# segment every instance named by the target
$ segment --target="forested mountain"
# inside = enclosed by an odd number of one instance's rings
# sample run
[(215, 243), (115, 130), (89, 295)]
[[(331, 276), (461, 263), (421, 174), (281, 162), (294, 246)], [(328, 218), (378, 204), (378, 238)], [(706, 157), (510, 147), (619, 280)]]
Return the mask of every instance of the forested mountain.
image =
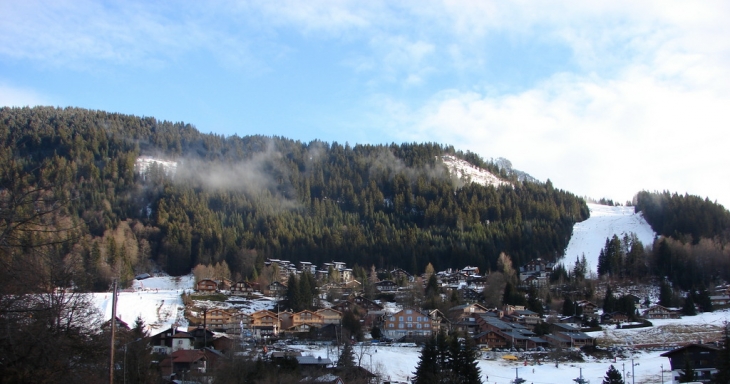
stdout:
[(653, 246), (652, 262), (655, 276), (665, 277), (685, 290), (696, 289), (713, 284), (730, 281), (730, 213), (721, 205), (697, 196), (641, 191), (634, 199), (636, 212), (641, 212), (654, 231), (661, 236)]
[[(485, 271), (495, 267), (499, 253), (509, 254), (515, 266), (538, 257), (554, 260), (566, 249), (574, 223), (589, 217), (584, 200), (546, 183), (533, 182), (507, 167), (438, 143), (375, 145), (354, 145), (315, 141), (304, 143), (279, 137), (251, 136), (244, 137), (203, 134), (188, 124), (74, 108), (0, 108), (1, 202), (9, 216), (2, 219), (3, 231), (13, 224), (13, 217), (22, 217), (31, 206), (15, 204), (19, 196), (32, 190), (42, 191), (44, 207), (50, 208), (46, 224), (54, 235), (39, 235), (36, 230), (14, 240), (15, 253), (44, 236), (60, 236), (58, 253), (79, 272), (73, 283), (84, 289), (106, 288), (112, 276), (126, 281), (155, 264), (172, 274), (187, 274), (194, 265), (226, 261), (233, 273), (245, 278), (260, 272), (266, 257), (318, 263), (336, 260), (363, 267), (399, 267), (420, 274), (428, 263), (440, 268), (474, 265)], [(448, 173), (439, 158), (447, 153), (490, 171), (510, 184), (498, 187), (467, 183)], [(154, 164), (141, 173), (136, 167), (137, 158), (147, 155), (178, 162), (175, 171)]]
[(686, 239), (696, 243), (702, 238), (723, 238), (730, 239), (730, 212), (721, 205), (713, 202), (706, 198), (690, 195), (671, 194), (666, 191), (662, 193), (642, 191), (635, 198), (635, 208), (637, 212), (642, 212), (645, 218), (655, 232), (664, 236), (680, 239)]

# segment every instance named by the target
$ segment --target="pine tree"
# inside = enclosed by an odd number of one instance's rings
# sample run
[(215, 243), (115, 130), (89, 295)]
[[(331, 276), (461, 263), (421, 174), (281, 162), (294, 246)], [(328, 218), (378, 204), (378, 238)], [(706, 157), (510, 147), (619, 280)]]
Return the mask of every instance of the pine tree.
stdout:
[(611, 364), (609, 368), (607, 371), (603, 381), (602, 384), (624, 384), (624, 381), (622, 376), (620, 372), (612, 365)]
[(436, 384), (440, 383), (439, 371), (439, 367), (437, 358), (436, 339), (432, 336), (422, 349), (420, 354), (419, 361), (417, 365), (413, 382), (416, 384)]
[(615, 311), (616, 305), (616, 299), (613, 295), (612, 289), (610, 285), (607, 286), (606, 294), (604, 299), (603, 308), (603, 312), (606, 313), (610, 313)]
[(686, 316), (695, 316), (698, 314), (697, 313), (694, 302), (692, 292), (688, 292), (685, 298), (684, 303), (682, 309), (682, 314)]
[(659, 305), (666, 307), (672, 307), (672, 289), (666, 281), (662, 281), (660, 285), (659, 301)]
[(354, 359), (354, 355), (352, 347), (352, 343), (348, 340), (345, 340), (343, 348), (337, 363), (337, 367), (341, 367), (350, 368), (355, 366)]

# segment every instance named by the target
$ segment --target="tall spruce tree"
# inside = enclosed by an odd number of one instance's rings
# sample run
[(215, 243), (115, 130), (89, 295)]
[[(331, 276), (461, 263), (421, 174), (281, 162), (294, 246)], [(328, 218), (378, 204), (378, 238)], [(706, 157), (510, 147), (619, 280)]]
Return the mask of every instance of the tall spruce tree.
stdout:
[(609, 368), (607, 371), (603, 381), (602, 384), (624, 384), (624, 381), (622, 376), (620, 372), (612, 365), (611, 364)]
[(603, 312), (606, 313), (610, 313), (615, 311), (616, 309), (616, 299), (613, 295), (612, 287), (608, 284), (604, 300), (603, 307)]
[(424, 346), (421, 351), (414, 375), (414, 384), (439, 384), (440, 382), (439, 366), (437, 357), (438, 353), (436, 347), (436, 339), (433, 335)]
[(337, 362), (337, 367), (341, 367), (350, 368), (355, 366), (353, 349), (350, 340), (345, 340), (344, 345)]

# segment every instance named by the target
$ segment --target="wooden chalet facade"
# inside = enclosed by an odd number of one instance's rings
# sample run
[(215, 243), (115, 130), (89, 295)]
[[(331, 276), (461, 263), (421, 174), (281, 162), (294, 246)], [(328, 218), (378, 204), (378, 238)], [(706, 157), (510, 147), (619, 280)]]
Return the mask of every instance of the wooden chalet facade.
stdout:
[(215, 281), (211, 279), (201, 279), (196, 285), (196, 290), (197, 292), (208, 293), (214, 293), (218, 291), (219, 290), (218, 286), (218, 282)]
[(681, 318), (680, 314), (678, 311), (667, 308), (660, 305), (653, 305), (644, 311), (643, 316), (646, 319), (677, 319)]
[(713, 382), (712, 377), (717, 371), (717, 365), (719, 356), (721, 352), (721, 348), (714, 345), (702, 344), (690, 344), (661, 354), (661, 357), (669, 357), (672, 375), (672, 384), (678, 384), (680, 381), (680, 377), (683, 373), (688, 361), (689, 361), (694, 371), (694, 375), (693, 382), (697, 382), (708, 383)]

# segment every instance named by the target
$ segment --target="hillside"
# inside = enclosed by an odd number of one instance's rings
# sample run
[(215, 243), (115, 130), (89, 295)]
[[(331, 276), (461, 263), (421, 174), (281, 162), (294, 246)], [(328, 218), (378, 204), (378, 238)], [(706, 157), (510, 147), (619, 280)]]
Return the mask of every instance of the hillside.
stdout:
[[(191, 125), (83, 109), (35, 108), (0, 108), (1, 167), (6, 190), (19, 192), (23, 185), (51, 193), (56, 201), (49, 203), (55, 228), (72, 231), (72, 241), (61, 251), (79, 259), (74, 283), (83, 290), (106, 290), (113, 277), (128, 285), (135, 274), (161, 269), (173, 275), (187, 274), (196, 264), (227, 264), (234, 279), (258, 276), (267, 258), (315, 262), (340, 260), (354, 266), (354, 272), (362, 277), (368, 267), (400, 267), (412, 273), (421, 273), (429, 262), (439, 269), (469, 265), (485, 270), (494, 269), (500, 253), (507, 253), (517, 265), (538, 257), (553, 258), (564, 251), (574, 224), (588, 218), (588, 209), (581, 198), (553, 186), (551, 182), (519, 181), (523, 174), (478, 156), (438, 143), (375, 145), (354, 145), (314, 141), (304, 143), (279, 137), (252, 136), (230, 137), (201, 133)], [(488, 186), (468, 181), (488, 174), (491, 182)], [(150, 158), (169, 161), (162, 165)], [(458, 162), (458, 169), (446, 165)]]

